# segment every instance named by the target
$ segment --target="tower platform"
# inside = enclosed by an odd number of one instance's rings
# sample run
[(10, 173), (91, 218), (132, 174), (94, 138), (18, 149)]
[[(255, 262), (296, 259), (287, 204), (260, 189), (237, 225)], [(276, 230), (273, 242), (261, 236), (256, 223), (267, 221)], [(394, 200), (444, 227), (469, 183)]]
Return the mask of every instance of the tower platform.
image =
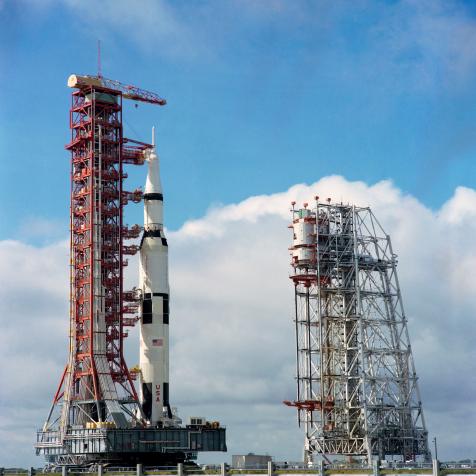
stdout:
[(179, 427), (175, 428), (132, 428), (128, 429), (102, 428), (90, 429), (80, 428), (76, 429), (70, 428), (62, 440), (59, 432), (53, 431), (37, 431), (36, 455), (44, 455), (48, 463), (60, 465), (78, 465), (103, 464), (107, 463), (124, 466), (137, 463), (159, 465), (167, 465), (196, 459), (198, 452), (213, 451), (227, 451), (226, 444), (226, 428), (202, 428)]

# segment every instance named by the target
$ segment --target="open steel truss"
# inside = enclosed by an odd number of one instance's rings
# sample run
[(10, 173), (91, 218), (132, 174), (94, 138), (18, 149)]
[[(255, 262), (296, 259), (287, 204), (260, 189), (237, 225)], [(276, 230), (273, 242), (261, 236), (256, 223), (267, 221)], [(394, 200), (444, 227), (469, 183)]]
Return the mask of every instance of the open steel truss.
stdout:
[(297, 407), (299, 424), (305, 427), (305, 459), (312, 459), (313, 454), (337, 454), (366, 457), (369, 461), (377, 456), (383, 460), (387, 454), (413, 460), (419, 455), (426, 459), (430, 457), (420, 395), (396, 269), (397, 258), (392, 249), (390, 237), (385, 233), (370, 209), (340, 204), (320, 203), (316, 200), (315, 209), (296, 209), (293, 203), (293, 245), (291, 249), (293, 272), (291, 278), (295, 286), (295, 321), (297, 356), (297, 397), (295, 401), (284, 403)]
[(140, 370), (136, 367), (129, 370), (124, 359), (124, 340), (127, 335), (127, 327), (135, 325), (138, 320), (143, 297), (138, 289), (123, 290), (123, 272), (128, 256), (139, 252), (139, 246), (125, 241), (139, 238), (143, 229), (139, 224), (129, 227), (123, 224), (123, 208), (129, 201), (138, 202), (144, 198), (142, 190), (128, 192), (123, 189), (123, 182), (127, 175), (123, 168), (125, 164), (141, 165), (152, 145), (124, 138), (122, 126), (122, 99), (126, 97), (160, 105), (166, 102), (152, 93), (113, 82), (106, 83), (90, 77), (73, 78), (72, 106), (70, 113), (71, 141), (66, 147), (71, 153), (71, 245), (69, 357), (45, 424), (37, 434), (36, 453), (46, 456), (48, 470), (57, 471), (59, 466), (81, 466), (93, 468), (100, 464), (123, 466), (139, 463), (150, 465), (169, 465), (195, 458), (200, 451), (226, 451), (226, 429), (219, 426), (176, 426), (164, 428), (149, 425), (143, 413), (134, 384)]
[(47, 455), (49, 448), (61, 447), (69, 437), (70, 428), (125, 428), (140, 425), (142, 421), (141, 409), (133, 382), (134, 375), (129, 371), (124, 359), (124, 339), (127, 335), (126, 327), (134, 325), (138, 318), (140, 296), (137, 290), (125, 291), (123, 287), (123, 270), (127, 263), (126, 257), (138, 251), (138, 245), (126, 245), (124, 240), (138, 238), (142, 229), (137, 225), (129, 228), (123, 224), (123, 207), (129, 201), (139, 202), (142, 198), (142, 191), (127, 192), (123, 190), (123, 181), (127, 176), (123, 169), (124, 164), (143, 164), (145, 150), (151, 146), (122, 138), (122, 97), (121, 92), (100, 87), (87, 86), (73, 92), (70, 119), (72, 138), (66, 148), (71, 151), (71, 231), (70, 316), (70, 338), (69, 357), (40, 439), (40, 451)]

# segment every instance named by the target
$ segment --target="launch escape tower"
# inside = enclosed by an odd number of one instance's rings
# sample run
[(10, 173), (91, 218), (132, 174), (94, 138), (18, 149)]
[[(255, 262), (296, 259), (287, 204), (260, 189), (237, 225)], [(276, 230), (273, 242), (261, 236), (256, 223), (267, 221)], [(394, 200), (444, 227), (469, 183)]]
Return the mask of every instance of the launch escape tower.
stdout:
[(66, 147), (71, 153), (71, 209), (70, 220), (71, 246), (69, 356), (45, 424), (37, 436), (37, 454), (42, 454), (52, 464), (86, 464), (106, 462), (124, 463), (173, 462), (193, 457), (197, 451), (226, 451), (225, 429), (218, 426), (182, 427), (179, 419), (169, 419), (167, 427), (156, 420), (151, 423), (146, 406), (135, 390), (134, 382), (141, 372), (129, 370), (124, 359), (124, 340), (127, 335), (126, 328), (144, 320), (144, 297), (141, 289), (123, 290), (123, 272), (128, 256), (136, 254), (141, 247), (129, 241), (140, 237), (143, 228), (138, 225), (127, 227), (123, 221), (123, 210), (128, 201), (139, 202), (144, 198), (141, 188), (129, 193), (123, 189), (123, 181), (127, 176), (124, 165), (141, 165), (154, 149), (152, 145), (124, 138), (122, 122), (122, 98), (162, 105), (166, 102), (155, 94), (100, 77), (72, 75), (67, 84), (74, 89), (70, 114), (71, 141)]
[(295, 327), (297, 358), (297, 399), (283, 403), (297, 408), (299, 425), (305, 428), (304, 458), (310, 462), (315, 454), (324, 456), (331, 454), (366, 457), (369, 462), (374, 458), (385, 459), (386, 454), (413, 460), (419, 455), (426, 459), (430, 458), (422, 406), (396, 269), (397, 258), (392, 249), (390, 238), (384, 231), (370, 209), (340, 204), (321, 203), (316, 196), (314, 209), (308, 208), (308, 203), (298, 210), (292, 202), (292, 216), (293, 244), (291, 250), (293, 272), (291, 278), (295, 287)]

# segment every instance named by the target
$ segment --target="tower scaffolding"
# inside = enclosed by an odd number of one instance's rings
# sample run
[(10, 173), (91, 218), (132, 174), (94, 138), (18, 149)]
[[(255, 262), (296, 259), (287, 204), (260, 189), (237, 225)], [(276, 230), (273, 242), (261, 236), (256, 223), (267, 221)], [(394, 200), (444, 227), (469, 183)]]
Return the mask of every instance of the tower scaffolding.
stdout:
[(375, 457), (382, 459), (390, 455), (413, 461), (418, 455), (428, 461), (430, 455), (420, 394), (396, 269), (397, 257), (392, 248), (391, 241), (370, 209), (342, 204), (321, 203), (316, 196), (314, 208), (296, 208), (293, 201), (292, 215), (293, 243), (291, 250), (293, 272), (291, 278), (295, 287), (295, 324), (297, 355), (297, 399), (284, 403), (297, 408), (299, 425), (305, 428), (305, 460), (312, 461), (314, 455), (342, 455), (366, 457), (369, 462)]
[[(127, 257), (138, 253), (140, 246), (129, 241), (139, 239), (143, 228), (139, 225), (127, 226), (124, 222), (124, 209), (127, 203), (157, 198), (145, 195), (140, 188), (130, 191), (124, 190), (124, 182), (127, 177), (126, 165), (142, 165), (154, 146), (123, 137), (123, 98), (164, 106), (166, 101), (154, 93), (100, 77), (71, 75), (67, 84), (74, 89), (69, 117), (71, 140), (66, 148), (71, 154), (70, 185), (70, 282), (69, 347), (68, 359), (44, 425), (37, 433), (36, 454), (45, 456), (49, 469), (56, 470), (63, 465), (86, 466), (105, 464), (128, 465), (136, 463), (147, 464), (166, 464), (193, 460), (200, 451), (226, 451), (226, 430), (217, 422), (182, 426), (179, 419), (169, 418), (168, 425), (161, 421), (150, 421), (133, 383), (143, 371), (127, 367), (124, 356), (124, 340), (128, 335), (127, 328), (144, 321), (144, 294), (140, 288), (124, 289), (124, 269), (128, 264)], [(157, 267), (150, 272), (163, 279), (167, 271)], [(159, 365), (168, 359), (162, 353)], [(157, 402), (159, 389), (155, 388)]]

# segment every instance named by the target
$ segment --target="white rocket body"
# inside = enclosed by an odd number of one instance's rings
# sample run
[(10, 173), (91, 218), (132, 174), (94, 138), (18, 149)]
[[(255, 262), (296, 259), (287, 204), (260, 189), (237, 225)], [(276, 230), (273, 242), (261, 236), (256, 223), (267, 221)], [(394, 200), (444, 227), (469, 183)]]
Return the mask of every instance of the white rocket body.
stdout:
[(163, 227), (163, 198), (159, 170), (159, 161), (154, 147), (148, 154), (146, 158), (148, 165), (148, 172), (144, 194), (144, 230), (140, 250), (140, 287), (142, 291), (142, 307), (140, 333), (140, 363), (141, 375), (140, 398), (144, 414), (151, 426), (170, 425), (172, 416), (169, 400), (169, 292), (168, 269), (168, 249)]

